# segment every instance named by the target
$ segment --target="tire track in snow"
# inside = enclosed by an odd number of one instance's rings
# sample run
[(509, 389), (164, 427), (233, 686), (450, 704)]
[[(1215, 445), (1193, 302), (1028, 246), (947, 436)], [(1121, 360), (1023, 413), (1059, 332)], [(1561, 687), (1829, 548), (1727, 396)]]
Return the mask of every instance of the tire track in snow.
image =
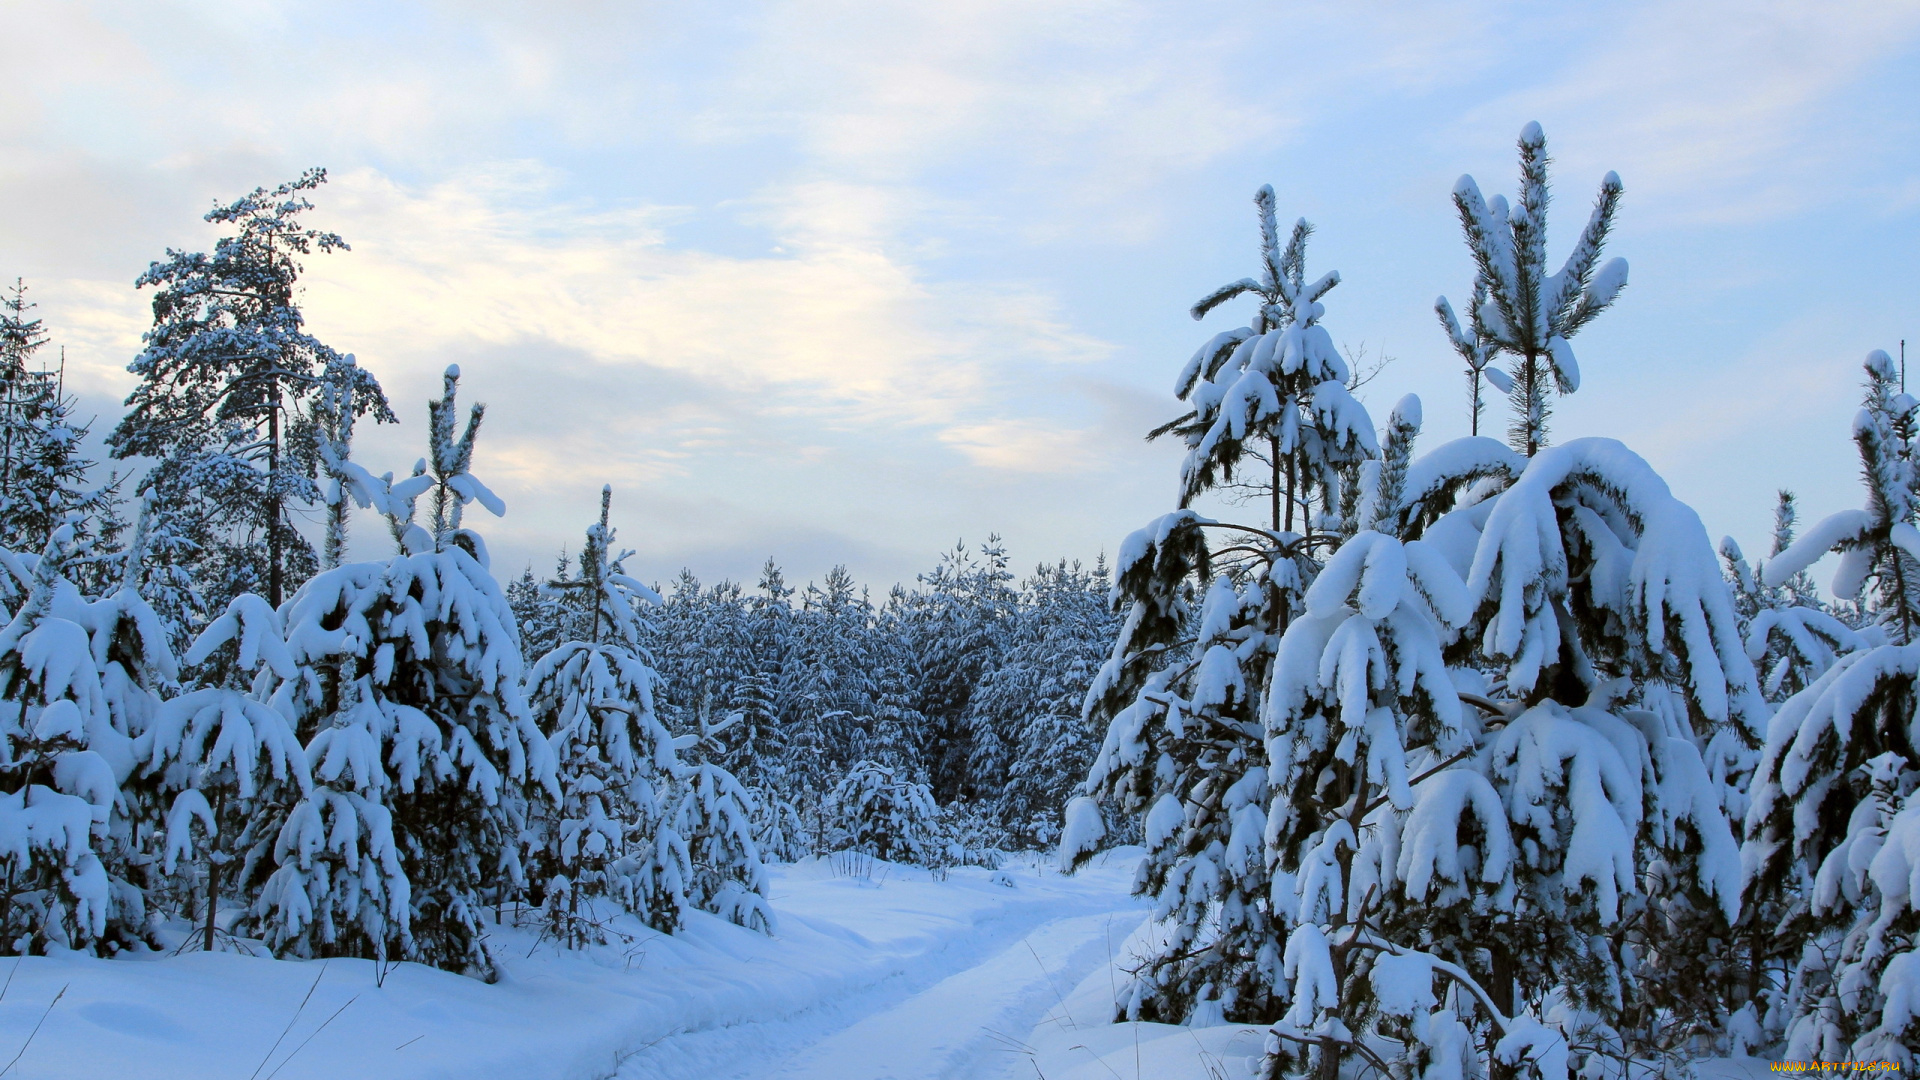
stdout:
[[(1104, 964), (1144, 917), (1135, 910), (1067, 918), (1045, 924), (985, 962), (959, 972), (894, 1007), (871, 1016), (811, 1046), (766, 1076), (780, 1080), (985, 1080), (1016, 1075), (1024, 1062), (1023, 1039), (1095, 965)], [(1069, 1023), (1091, 1019), (1063, 1017)]]
[(1022, 1075), (1015, 1068), (1026, 1061), (1020, 1042), (1092, 968), (1105, 962), (1145, 916), (1139, 907), (1089, 911), (1084, 905), (1009, 911), (981, 936), (959, 939), (864, 989), (826, 1001), (788, 1017), (669, 1035), (623, 1062), (617, 1080), (978, 1080)]

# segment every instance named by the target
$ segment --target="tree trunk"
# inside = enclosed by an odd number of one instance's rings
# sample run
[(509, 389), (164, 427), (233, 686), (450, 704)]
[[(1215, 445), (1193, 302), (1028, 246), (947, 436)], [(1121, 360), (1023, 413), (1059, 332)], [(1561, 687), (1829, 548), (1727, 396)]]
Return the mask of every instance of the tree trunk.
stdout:
[(268, 488), (267, 503), (269, 520), (268, 531), (269, 561), (269, 604), (277, 610), (283, 601), (283, 539), (281, 534), (282, 498), (278, 483), (278, 473), (281, 435), (280, 428), (280, 396), (276, 385), (268, 394), (269, 439), (268, 444)]
[(204, 930), (204, 950), (208, 952), (215, 951), (216, 922), (220, 864), (216, 853), (210, 851), (208, 861), (207, 898), (206, 920)]
[(1471, 398), (1470, 435), (1478, 437), (1478, 425), (1482, 409), (1481, 394), (1481, 372), (1477, 369), (1472, 369), (1470, 373), (1471, 383)]
[(1286, 467), (1287, 475), (1287, 495), (1285, 515), (1285, 530), (1291, 532), (1294, 524), (1295, 505), (1297, 498), (1297, 462), (1289, 456)]
[(1526, 404), (1524, 450), (1528, 458), (1535, 456), (1538, 450), (1539, 416), (1541, 405), (1541, 391), (1537, 367), (1538, 357), (1530, 350), (1526, 355), (1523, 367), (1525, 386), (1524, 396)]
[[(1487, 989), (1494, 1006), (1502, 1015), (1511, 1018), (1514, 1014), (1514, 997), (1515, 969), (1514, 958), (1503, 943), (1495, 942), (1489, 946), (1491, 961), (1490, 984)], [(1515, 1065), (1505, 1064), (1490, 1056), (1489, 1067), (1489, 1080), (1512, 1080), (1519, 1075), (1519, 1069)], [(1498, 1038), (1496, 1034), (1489, 1038)]]

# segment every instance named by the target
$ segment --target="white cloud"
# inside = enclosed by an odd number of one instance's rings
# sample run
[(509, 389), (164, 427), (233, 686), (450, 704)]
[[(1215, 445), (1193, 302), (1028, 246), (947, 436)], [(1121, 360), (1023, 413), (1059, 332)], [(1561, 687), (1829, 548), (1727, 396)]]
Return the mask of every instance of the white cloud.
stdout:
[[(1197, 331), (1179, 316), (1191, 293), (1239, 275), (1250, 246), (1244, 196), (1267, 179), (1325, 228), (1318, 249), (1353, 277), (1334, 312), (1340, 329), (1401, 353), (1378, 400), (1451, 379), (1427, 306), (1465, 272), (1445, 206), (1446, 183), (1465, 168), (1504, 190), (1519, 123), (1541, 118), (1559, 156), (1561, 242), (1604, 168), (1620, 169), (1629, 189), (1618, 252), (1635, 260), (1636, 287), (1609, 326), (1646, 318), (1640, 341), (1695, 314), (1652, 297), (1702, 294), (1730, 324), (1777, 325), (1792, 318), (1777, 266), (1642, 261), (1653, 238), (1712, 249), (1716, 229), (1780, 227), (1783, 251), (1849, 206), (1911, 236), (1915, 186), (1891, 161), (1915, 122), (1899, 110), (1920, 17), (1915, 0), (1823, 6), (1633, 3), (1600, 9), (1462, 0), (1353, 7), (1239, 3), (783, 0), (729, 7), (587, 1), (550, 4), (12, 3), (0, 61), (0, 275), (25, 274), (85, 393), (122, 395), (148, 310), (130, 280), (167, 246), (206, 247), (214, 234), (194, 219), (209, 203), (323, 162), (336, 170), (314, 219), (354, 242), (352, 253), (309, 259), (310, 325), (386, 379), (408, 430), (368, 434), (368, 454), (412, 461), (419, 410), (445, 361), (467, 364), (469, 393), (493, 402), (485, 467), (514, 500), (513, 534), (570, 538), (603, 478), (652, 500), (685, 550), (762, 546), (770, 536), (924, 551), (1017, 515), (1045, 542), (1087, 550), (1165, 502), (1170, 448), (1140, 449), (1139, 430), (1165, 418), (1164, 385)], [(1729, 419), (1693, 424), (1691, 403), (1670, 395), (1638, 405), (1639, 436), (1689, 469), (1691, 431), (1746, 438)], [(1770, 391), (1718, 400), (1788, 428), (1793, 405)], [(1836, 297), (1831, 321), (1858, 326), (1874, 297)], [(1847, 269), (1812, 253), (1805, 280), (1837, 282)], [(547, 490), (580, 487), (577, 508)]]
[(942, 425), (988, 405), (1019, 369), (1091, 359), (1105, 347), (1061, 325), (1044, 296), (1009, 288), (941, 283), (887, 253), (888, 229), (868, 210), (885, 200), (859, 188), (812, 186), (770, 216), (789, 255), (722, 256), (669, 244), (665, 231), (685, 212), (663, 207), (607, 211), (555, 203), (551, 175), (536, 166), (511, 164), (415, 191), (367, 169), (341, 175), (327, 194), (330, 221), (357, 243), (352, 254), (309, 260), (307, 312), (341, 344), (413, 359), (459, 344), (503, 345), (536, 340), (574, 351), (610, 372), (631, 364), (672, 371), (725, 394), (743, 412), (804, 412), (829, 425)]
[(1516, 116), (1541, 119), (1585, 188), (1588, 173), (1612, 166), (1628, 178), (1641, 214), (1661, 220), (1749, 222), (1818, 207), (1822, 189), (1851, 186), (1851, 177), (1834, 165), (1875, 155), (1887, 130), (1880, 121), (1835, 104), (1842, 94), (1862, 89), (1882, 63), (1911, 48), (1920, 30), (1920, 1), (1859, 0), (1817, 5), (1716, 0), (1683, 4), (1649, 3), (1615, 9), (1588, 27), (1570, 26), (1568, 48), (1540, 77), (1471, 110), (1467, 127), (1517, 130)]
[(1017, 419), (950, 427), (940, 433), (940, 439), (964, 453), (976, 465), (1007, 472), (1057, 475), (1083, 473), (1097, 462), (1096, 448), (1090, 445), (1086, 432), (1066, 427), (1057, 419), (1049, 421)]

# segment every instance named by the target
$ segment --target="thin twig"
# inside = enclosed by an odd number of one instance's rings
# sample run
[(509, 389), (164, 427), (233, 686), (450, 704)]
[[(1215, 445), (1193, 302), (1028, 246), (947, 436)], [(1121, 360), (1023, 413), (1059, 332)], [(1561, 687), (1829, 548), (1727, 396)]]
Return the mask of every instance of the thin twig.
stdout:
[(425, 1037), (426, 1032), (421, 1034), (394, 1048), (396, 1052), (415, 1042), (416, 1042)]
[(297, 1021), (325, 973), (329, 961), (324, 961), (321, 969), (293, 1016), (262, 1060), (248, 1079), (256, 1080), (260, 1072)]
[(0, 1077), (4, 1077), (23, 1056), (54, 1007), (63, 997), (71, 983), (63, 986), (50, 1003), (22, 1046), (6, 1067), (0, 1069)]
[(339, 1009), (320, 1025), (279, 1064), (272, 1073), (268, 1074), (267, 1080), (273, 1080), (274, 1076), (316, 1036), (323, 1030), (348, 1007), (356, 1001), (359, 995), (357, 994), (345, 1003)]
[(17, 971), (23, 956), (17, 956), (15, 963), (10, 970), (4, 984), (0, 984), (0, 1000), (4, 1000), (4, 997)]

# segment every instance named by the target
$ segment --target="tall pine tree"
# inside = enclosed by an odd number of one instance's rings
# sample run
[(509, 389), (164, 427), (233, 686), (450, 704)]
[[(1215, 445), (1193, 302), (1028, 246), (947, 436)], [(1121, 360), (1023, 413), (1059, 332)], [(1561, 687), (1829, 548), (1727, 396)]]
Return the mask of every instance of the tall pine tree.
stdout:
[(153, 288), (153, 323), (130, 370), (141, 380), (127, 400), (128, 411), (107, 440), (115, 456), (156, 459), (139, 488), (185, 510), (180, 519), (190, 523), (199, 580), (216, 602), (243, 592), (257, 592), (275, 607), (317, 568), (319, 560), (291, 514), (324, 501), (317, 479), (325, 404), (349, 400), (352, 414), (394, 420), (376, 380), (307, 331), (297, 300), (302, 255), (347, 249), (339, 235), (306, 227), (300, 216), (313, 208), (306, 196), (326, 181), (325, 169), (314, 169), (270, 191), (262, 188), (207, 213), (205, 221), (234, 229), (210, 253), (171, 250), (137, 279), (136, 286)]

